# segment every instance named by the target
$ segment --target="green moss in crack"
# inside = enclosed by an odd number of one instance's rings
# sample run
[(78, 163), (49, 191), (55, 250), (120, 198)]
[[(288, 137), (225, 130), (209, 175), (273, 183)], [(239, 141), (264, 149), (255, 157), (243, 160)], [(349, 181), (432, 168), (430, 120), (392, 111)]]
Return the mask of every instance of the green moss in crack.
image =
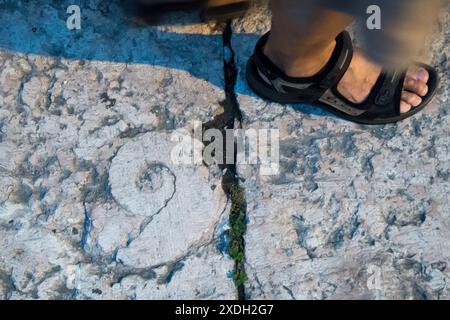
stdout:
[(241, 270), (243, 271), (238, 271), (233, 274), (233, 278), (234, 282), (237, 287), (243, 286), (248, 279), (247, 275), (246, 275), (245, 271)]
[(230, 244), (229, 253), (232, 259), (238, 262), (242, 262), (244, 258), (244, 255), (241, 248), (239, 243), (235, 241), (236, 242), (234, 242)]
[(247, 279), (244, 266), (245, 248), (244, 236), (246, 231), (246, 205), (245, 190), (237, 183), (235, 183), (230, 187), (231, 209), (229, 220), (230, 220), (230, 229), (229, 233), (230, 237), (230, 241), (228, 249), (228, 253), (235, 262), (235, 269), (233, 273), (233, 280), (238, 288), (244, 285)]

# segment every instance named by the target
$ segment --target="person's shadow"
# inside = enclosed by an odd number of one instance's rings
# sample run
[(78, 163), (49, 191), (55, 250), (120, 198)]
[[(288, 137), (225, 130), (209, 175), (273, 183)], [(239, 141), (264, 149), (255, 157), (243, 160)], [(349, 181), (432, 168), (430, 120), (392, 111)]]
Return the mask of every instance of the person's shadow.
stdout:
[[(84, 1), (80, 4), (81, 14), (81, 29), (69, 30), (65, 22), (71, 15), (66, 10), (75, 1), (60, 1), (43, 0), (27, 2), (0, 1), (0, 48), (14, 52), (68, 59), (101, 61), (117, 63), (147, 64), (187, 71), (195, 77), (206, 80), (219, 87), (223, 87), (222, 36), (220, 32), (213, 34), (197, 34), (172, 31), (192, 20), (196, 13), (182, 13), (167, 17), (162, 26), (139, 25), (135, 23), (135, 17), (128, 13), (133, 13), (118, 0), (106, 1)], [(88, 3), (95, 3), (94, 7)]]
[[(71, 0), (56, 1), (48, 0), (20, 2), (9, 0), (0, 1), (0, 49), (5, 49), (12, 52), (68, 59), (101, 61), (116, 63), (144, 64), (183, 70), (198, 78), (203, 79), (220, 88), (224, 88), (223, 51), (223, 37), (221, 31), (211, 32), (206, 27), (194, 28), (188, 27), (193, 23), (199, 22), (197, 11), (173, 13), (167, 16), (158, 27), (139, 23), (142, 19), (136, 19), (135, 10), (131, 9), (130, 2), (118, 0), (87, 0), (77, 1), (80, 9), (81, 29), (68, 29), (67, 21), (71, 14), (66, 11), (75, 2)], [(240, 34), (233, 35), (233, 40), (238, 46), (247, 48), (242, 53), (243, 57), (239, 57), (238, 67), (242, 68), (253, 46), (261, 35), (257, 34)], [(246, 86), (236, 86), (237, 93), (253, 95)], [(299, 106), (301, 112), (324, 114), (320, 111), (303, 106)], [(192, 33), (202, 29), (207, 31), (197, 33)]]

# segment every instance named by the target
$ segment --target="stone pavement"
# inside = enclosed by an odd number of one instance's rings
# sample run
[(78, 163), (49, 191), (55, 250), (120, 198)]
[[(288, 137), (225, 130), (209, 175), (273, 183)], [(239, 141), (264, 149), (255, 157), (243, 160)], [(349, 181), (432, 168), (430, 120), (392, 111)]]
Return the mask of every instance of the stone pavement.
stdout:
[[(82, 8), (82, 29), (70, 31), (66, 28), (66, 9), (71, 1), (31, 3), (0, 1), (0, 299), (235, 299), (241, 296), (250, 299), (384, 299), (449, 299), (450, 255), (450, 170), (449, 59), (449, 8), (441, 14), (439, 25), (425, 52), (440, 69), (443, 82), (439, 94), (427, 111), (396, 125), (372, 127), (350, 124), (307, 106), (283, 106), (263, 101), (251, 94), (244, 80), (245, 62), (260, 34), (268, 30), (270, 18), (266, 7), (258, 6), (245, 18), (233, 22), (232, 46), (236, 65), (221, 26), (196, 23), (194, 13), (174, 13), (163, 26), (136, 27), (117, 1), (89, 0)], [(245, 206), (239, 206), (221, 178), (231, 170), (215, 165), (181, 165), (171, 162), (174, 132), (192, 132), (195, 120), (206, 123), (239, 108), (244, 118), (235, 118), (235, 125), (247, 129), (280, 129), (280, 175), (261, 176), (259, 166), (237, 166), (240, 184), (245, 192)], [(228, 250), (231, 241), (229, 219), (237, 207), (246, 207), (245, 253), (242, 262), (248, 277), (233, 281), (237, 257)], [(232, 74), (226, 70), (238, 72), (235, 88)]]
[(240, 73), (237, 85), (240, 107), (244, 114), (243, 128), (272, 128), (280, 130), (280, 174), (272, 177), (261, 177), (257, 167), (244, 166), (240, 169), (247, 195), (246, 267), (249, 278), (246, 288), (247, 296), (256, 299), (449, 299), (450, 226), (449, 175), (450, 170), (449, 59), (450, 22), (448, 6), (441, 16), (436, 35), (426, 47), (428, 55), (424, 61), (433, 61), (439, 68), (443, 81), (439, 95), (425, 112), (399, 124), (373, 127), (350, 124), (304, 105), (288, 107), (266, 102), (254, 96), (245, 83), (245, 64), (254, 44), (240, 40), (239, 33), (264, 33), (269, 27), (266, 9), (255, 10), (254, 18), (236, 22), (234, 45), (238, 54), (238, 68)]

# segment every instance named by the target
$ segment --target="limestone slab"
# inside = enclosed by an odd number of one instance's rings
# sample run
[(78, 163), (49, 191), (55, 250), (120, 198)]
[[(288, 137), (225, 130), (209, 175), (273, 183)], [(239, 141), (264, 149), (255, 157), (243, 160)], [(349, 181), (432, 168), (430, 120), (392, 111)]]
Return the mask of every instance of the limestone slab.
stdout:
[(238, 170), (243, 179), (248, 203), (248, 227), (246, 235), (246, 268), (250, 279), (246, 287), (248, 297), (255, 299), (449, 299), (449, 294), (450, 231), (449, 182), (449, 82), (449, 13), (443, 9), (435, 34), (427, 44), (428, 60), (438, 67), (442, 78), (442, 86), (436, 99), (424, 112), (399, 124), (374, 127), (351, 124), (313, 107), (305, 105), (285, 106), (265, 101), (255, 96), (245, 82), (245, 65), (259, 36), (270, 29), (270, 15), (266, 8), (257, 8), (248, 17), (234, 23), (233, 45), (238, 59), (239, 77), (237, 87), (241, 109), (244, 115), (243, 129), (280, 129), (280, 171), (278, 175), (264, 176), (258, 166), (241, 165)]
[(82, 9), (82, 30), (67, 30), (66, 25), (68, 2), (0, 2), (0, 186), (0, 299), (200, 299), (235, 298), (235, 287), (229, 276), (234, 264), (224, 251), (223, 233), (227, 227), (228, 202), (221, 188), (221, 172), (216, 167), (175, 167), (168, 154), (173, 146), (171, 136), (177, 129), (192, 130), (193, 121), (209, 122), (224, 98), (223, 82), (222, 37), (212, 26), (193, 22), (189, 13), (179, 13), (160, 26), (135, 26), (122, 8), (123, 1), (88, 1)]

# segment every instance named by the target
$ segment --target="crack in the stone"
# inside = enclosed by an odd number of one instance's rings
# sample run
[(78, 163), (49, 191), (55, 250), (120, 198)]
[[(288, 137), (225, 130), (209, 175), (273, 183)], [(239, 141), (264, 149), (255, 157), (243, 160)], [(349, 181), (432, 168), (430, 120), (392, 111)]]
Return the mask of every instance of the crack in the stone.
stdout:
[(61, 116), (61, 111), (57, 110), (59, 111), (52, 112), (51, 110), (51, 107), (54, 101), (53, 98), (53, 92), (52, 92), (56, 84), (57, 80), (57, 78), (55, 74), (56, 70), (50, 77), (49, 75), (49, 85), (47, 91), (47, 98), (46, 102), (44, 106), (44, 110), (46, 110), (55, 115), (60, 116)]
[(119, 271), (115, 273), (114, 279), (111, 284), (111, 288), (115, 284), (119, 284), (126, 278), (132, 276), (138, 276), (144, 279), (148, 280), (152, 279), (157, 278), (155, 271), (156, 270), (163, 267), (167, 267), (168, 270), (157, 279), (158, 284), (169, 283), (176, 272), (182, 269), (180, 266), (182, 263), (183, 267), (185, 261), (192, 256), (197, 255), (200, 250), (209, 246), (216, 240), (215, 236), (210, 239), (199, 243), (194, 244), (187, 249), (185, 253), (169, 261), (167, 261), (150, 266), (146, 267), (136, 267), (128, 266), (124, 264), (120, 261), (115, 261), (120, 265), (117, 267)]
[[(245, 197), (245, 192), (240, 183), (236, 165), (236, 151), (234, 151), (234, 159), (233, 164), (219, 165), (223, 172), (222, 181), (222, 187), (231, 204), (229, 217), (230, 229), (228, 235), (230, 239), (227, 252), (234, 261), (233, 279), (237, 290), (237, 296), (240, 301), (246, 299), (245, 284), (247, 277), (245, 270), (245, 243), (244, 236), (246, 229), (246, 213), (247, 205)], [(227, 129), (236, 129), (236, 126), (241, 126), (242, 118), (242, 114), (235, 90), (238, 74), (238, 70), (235, 61), (235, 53), (232, 46), (232, 37), (233, 33), (231, 21), (228, 21), (223, 31), (223, 48), (225, 92), (225, 100), (222, 104), (224, 109), (224, 113), (215, 117), (212, 121), (203, 124), (204, 129), (213, 128), (221, 130), (224, 135)], [(225, 158), (223, 160), (227, 158), (227, 154), (223, 154)], [(220, 161), (220, 163), (227, 163), (227, 161)]]
[(287, 294), (288, 293), (292, 300), (297, 300), (292, 290), (288, 287), (284, 285), (281, 286), (286, 290)]
[(85, 253), (88, 251), (87, 244), (92, 226), (92, 220), (91, 213), (87, 207), (85, 201), (83, 202), (84, 214), (84, 218), (82, 234), (80, 244), (80, 246)]

